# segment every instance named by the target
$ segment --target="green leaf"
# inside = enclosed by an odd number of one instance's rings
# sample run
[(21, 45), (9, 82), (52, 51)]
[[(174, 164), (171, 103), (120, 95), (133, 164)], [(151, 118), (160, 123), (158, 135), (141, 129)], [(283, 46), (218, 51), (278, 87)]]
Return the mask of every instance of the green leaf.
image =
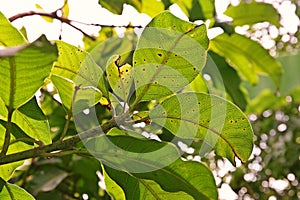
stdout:
[(35, 97), (28, 102), (22, 106), (18, 108), (13, 112), (12, 121), (16, 124), (30, 137), (40, 141), (45, 144), (49, 144), (52, 142), (50, 133), (50, 129), (47, 118), (46, 117), (38, 105), (36, 100)]
[(0, 12), (0, 27), (1, 25), (0, 34), (0, 46), (5, 46), (7, 47), (20, 45), (28, 43), (27, 42), (23, 35), (22, 36), (21, 32), (16, 29), (3, 14), (4, 13)]
[(20, 106), (33, 97), (38, 88), (42, 86), (45, 78), (49, 76), (51, 68), (53, 63), (57, 57), (57, 53), (56, 46), (52, 45), (47, 41), (45, 37), (43, 37), (37, 41), (33, 43), (28, 47), (24, 49), (14, 56), (0, 59), (0, 66), (1, 70), (0, 75), (0, 79), (2, 80), (2, 84), (0, 86), (0, 96), (8, 107), (16, 108)]
[(132, 200), (141, 199), (179, 199), (217, 199), (217, 191), (213, 175), (209, 169), (201, 163), (190, 161), (185, 162), (179, 159), (173, 163), (165, 167), (152, 172), (144, 173), (130, 174), (107, 167), (104, 168), (106, 172), (117, 184), (121, 186), (127, 199), (134, 199)]
[(179, 153), (176, 147), (170, 143), (159, 142), (152, 140), (142, 139), (138, 139), (133, 137), (121, 135), (119, 136), (112, 136), (100, 135), (100, 136), (93, 138), (89, 140), (85, 143), (86, 148), (97, 158), (103, 161), (104, 164), (112, 166), (119, 169), (124, 170), (136, 172), (140, 172), (151, 171), (158, 169), (167, 165), (171, 163), (179, 157)]
[(280, 93), (283, 95), (288, 95), (292, 91), (298, 87), (300, 86), (300, 81), (299, 77), (300, 71), (299, 67), (300, 59), (299, 53), (295, 55), (290, 55), (278, 57), (277, 59), (282, 65), (285, 73), (283, 73), (282, 77), (282, 81), (280, 89)]
[(164, 11), (164, 5), (162, 1), (154, 0), (142, 0), (142, 7), (141, 12), (144, 13), (148, 14), (149, 16), (153, 18), (156, 15), (163, 11)]
[[(224, 58), (215, 53), (211, 51), (209, 51), (209, 56), (210, 56), (203, 71), (203, 73), (211, 74), (211, 78), (212, 78), (216, 85), (220, 84), (225, 86), (226, 91), (231, 97), (234, 103), (238, 106), (244, 111), (247, 104), (247, 102), (245, 96), (240, 87), (241, 83), (241, 80), (236, 71), (226, 62)], [(217, 67), (222, 79), (221, 80), (217, 80), (215, 76), (213, 71), (210, 71), (215, 68), (213, 67)], [(220, 83), (215, 83), (218, 81), (223, 81)]]
[(68, 176), (67, 172), (53, 165), (43, 165), (37, 172), (33, 174), (30, 180), (29, 186), (28, 190), (31, 191), (32, 194), (37, 195), (40, 191), (47, 192), (53, 190)]
[(244, 36), (237, 34), (232, 34), (230, 37), (226, 34), (222, 34), (211, 40), (211, 44), (210, 46), (211, 50), (223, 57), (232, 65), (241, 77), (246, 79), (252, 84), (258, 83), (258, 75), (255, 73), (259, 73), (270, 76), (278, 88), (281, 80), (282, 70), (281, 65), (258, 43)]
[(225, 157), (235, 164), (235, 157), (239, 158), (243, 163), (246, 162), (251, 154), (253, 146), (253, 132), (250, 124), (246, 117), (240, 109), (230, 102), (217, 96), (201, 93), (183, 93), (171, 97), (163, 101), (162, 104), (154, 108), (150, 113), (150, 118), (152, 122), (160, 125), (168, 129), (173, 134), (181, 138), (194, 139), (199, 139), (204, 141), (200, 154), (205, 153), (206, 149), (214, 148), (218, 155)]
[(69, 7), (68, 0), (64, 0), (64, 5), (62, 9), (62, 13), (65, 18), (68, 18), (69, 14)]
[[(10, 154), (19, 152), (32, 148), (33, 144), (33, 140), (20, 129), (16, 124), (12, 123), (11, 126), (11, 138), (10, 143), (7, 154)], [(22, 165), (23, 161), (20, 161), (11, 163), (8, 164), (0, 165), (0, 177), (6, 181), (10, 179), (16, 168)], [(0, 120), (0, 149), (2, 149), (7, 123), (6, 121)], [(23, 142), (17, 140), (23, 140), (27, 138), (29, 138), (29, 141)]]
[(73, 97), (74, 89), (75, 88), (74, 83), (69, 80), (59, 76), (53, 75), (51, 77), (52, 84), (53, 83), (56, 88), (58, 92), (63, 105), (69, 110), (71, 109)]
[[(105, 170), (104, 166), (102, 164), (102, 171), (104, 178), (106, 189), (106, 190), (110, 197), (114, 199), (115, 200), (126, 200), (125, 194), (122, 188), (111, 178), (110, 177)], [(121, 178), (120, 176), (119, 179)], [(121, 171), (120, 173), (122, 173)]]
[(248, 25), (253, 25), (253, 24), (266, 21), (271, 23), (275, 25), (276, 27), (280, 27), (280, 16), (277, 10), (270, 4), (265, 3), (261, 2), (254, 2), (256, 1), (249, 3), (241, 3), (237, 6), (229, 6), (227, 10), (223, 13), (226, 15), (232, 18), (233, 18), (233, 23), (235, 26)]
[[(206, 27), (203, 25), (198, 25), (184, 21), (176, 17), (169, 12), (163, 12), (155, 17), (148, 25), (146, 29), (143, 31), (134, 54), (133, 60), (134, 68), (134, 79), (136, 90), (136, 102), (155, 99), (167, 96), (180, 90), (194, 80), (204, 66), (206, 59), (206, 51), (208, 47), (208, 39), (206, 33)], [(193, 52), (189, 50), (193, 48)]]
[[(61, 77), (67, 80), (69, 80), (75, 84), (75, 86), (80, 86), (81, 88), (88, 87), (93, 88), (97, 88), (104, 94), (108, 94), (108, 92), (102, 70), (95, 62), (91, 56), (86, 52), (76, 47), (61, 41), (56, 41), (58, 47), (59, 53), (58, 61), (54, 65), (52, 69), (52, 75), (56, 75)], [(100, 92), (95, 92), (95, 94)]]
[(261, 114), (265, 111), (271, 108), (274, 109), (278, 109), (282, 107), (283, 106), (287, 105), (287, 102), (285, 98), (286, 97), (278, 96), (272, 91), (268, 89), (264, 89), (258, 94), (257, 95), (254, 99), (250, 100), (248, 104), (246, 109), (246, 113), (257, 114)]
[(0, 179), (0, 199), (7, 200), (20, 200), (18, 199), (27, 200), (35, 200), (35, 198), (25, 190), (14, 184), (9, 183), (5, 181), (1, 178)]
[(123, 4), (125, 4), (125, 3), (130, 5), (137, 9), (139, 12), (141, 9), (142, 5), (141, 0), (99, 0), (99, 3), (100, 5), (113, 13), (117, 14), (121, 14), (123, 10)]
[(131, 63), (132, 60), (131, 55), (132, 52), (135, 48), (137, 40), (137, 35), (132, 32), (127, 32), (125, 33), (123, 38), (117, 37), (115, 32), (110, 29), (100, 29), (104, 32), (101, 34), (105, 36), (99, 41), (104, 40), (103, 42), (93, 48), (90, 52), (91, 55), (97, 64), (104, 70), (106, 70), (106, 68), (108, 61), (111, 57), (115, 55), (119, 55), (121, 56), (120, 61), (120, 63)]
[(214, 16), (214, 0), (171, 0), (172, 3), (176, 3), (189, 18), (190, 21), (201, 20), (212, 19)]

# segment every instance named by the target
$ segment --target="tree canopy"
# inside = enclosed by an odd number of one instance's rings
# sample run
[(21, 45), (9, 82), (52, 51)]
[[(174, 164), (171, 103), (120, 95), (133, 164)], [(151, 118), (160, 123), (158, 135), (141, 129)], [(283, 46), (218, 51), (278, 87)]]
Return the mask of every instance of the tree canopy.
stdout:
[[(146, 26), (130, 24), (126, 25), (104, 24), (92, 21), (88, 23), (69, 18), (70, 8), (66, 0), (52, 12), (46, 12), (44, 8), (37, 4), (36, 9), (10, 16), (0, 14), (0, 199), (131, 199), (223, 199), (221, 189), (225, 185), (229, 186), (238, 199), (300, 199), (299, 169), (300, 163), (300, 96), (298, 40), (299, 33), (286, 31), (280, 10), (285, 2), (273, 3), (240, 1), (238, 5), (228, 5), (224, 14), (232, 19), (227, 21), (219, 17), (214, 0), (153, 0), (117, 1), (99, 0), (99, 5), (117, 15), (122, 15), (124, 4), (150, 16), (151, 20)], [(33, 42), (29, 41), (25, 27), (18, 29), (13, 23), (22, 18), (31, 18), (38, 15), (48, 24), (61, 23), (61, 31), (55, 40), (49, 39), (46, 32)], [(63, 24), (82, 34), (83, 46), (77, 47), (62, 39)], [(88, 34), (80, 25), (86, 25), (101, 28), (97, 36)], [(181, 19), (171, 9), (174, 5), (178, 6), (188, 20)], [(272, 46), (267, 49), (263, 42), (266, 37), (272, 41)], [(289, 4), (295, 8), (295, 17), (298, 12), (297, 2)], [(215, 36), (211, 35), (217, 30), (223, 32)]]

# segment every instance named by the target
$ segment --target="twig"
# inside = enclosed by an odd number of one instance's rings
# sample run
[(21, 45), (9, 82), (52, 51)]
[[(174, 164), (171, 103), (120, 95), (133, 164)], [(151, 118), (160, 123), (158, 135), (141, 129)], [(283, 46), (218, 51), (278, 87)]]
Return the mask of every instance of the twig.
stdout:
[(65, 23), (72, 27), (73, 28), (79, 31), (84, 35), (94, 41), (96, 40), (96, 38), (88, 34), (81, 29), (71, 23), (77, 23), (90, 26), (111, 27), (110, 28), (122, 27), (127, 28), (144, 28), (141, 25), (135, 26), (129, 24), (127, 25), (107, 25), (95, 23), (86, 23), (74, 20), (71, 20), (67, 18), (58, 16), (57, 13), (57, 12), (59, 9), (57, 11), (50, 13), (40, 12), (36, 11), (32, 11), (21, 13), (20, 13), (9, 18), (9, 21), (12, 22), (17, 19), (22, 18), (27, 16), (31, 16), (36, 15), (48, 17), (59, 20), (63, 23)]

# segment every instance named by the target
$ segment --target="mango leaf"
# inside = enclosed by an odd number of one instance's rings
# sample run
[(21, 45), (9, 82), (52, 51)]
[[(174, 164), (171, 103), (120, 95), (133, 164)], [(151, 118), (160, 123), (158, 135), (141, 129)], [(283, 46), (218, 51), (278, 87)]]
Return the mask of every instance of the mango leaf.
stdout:
[(99, 0), (99, 3), (100, 5), (113, 13), (117, 14), (121, 14), (123, 10), (123, 4), (125, 4), (125, 3), (130, 5), (137, 9), (139, 12), (141, 9), (142, 5), (141, 0)]
[(142, 7), (141, 12), (144, 13), (148, 14), (149, 16), (153, 18), (156, 15), (163, 11), (164, 11), (165, 7), (162, 1), (152, 0), (142, 0)]
[(203, 141), (203, 145), (200, 150), (201, 155), (204, 151), (211, 150), (213, 147), (218, 155), (225, 157), (235, 164), (235, 157), (239, 158), (242, 162), (246, 162), (251, 154), (253, 146), (253, 132), (250, 124), (247, 118), (239, 108), (230, 102), (217, 96), (201, 93), (183, 93), (171, 97), (163, 101), (162, 104), (154, 108), (150, 113), (150, 118), (152, 122), (160, 125), (169, 130), (172, 134), (185, 139), (199, 139)]
[(20, 45), (28, 43), (27, 42), (23, 35), (15, 28), (3, 14), (4, 13), (0, 12), (0, 27), (1, 25), (0, 34), (0, 46), (4, 46), (8, 47)]
[(0, 86), (0, 96), (7, 106), (14, 108), (16, 108), (20, 106), (33, 97), (38, 88), (42, 86), (45, 78), (49, 76), (51, 68), (53, 63), (57, 57), (57, 53), (56, 46), (52, 45), (48, 42), (44, 36), (26, 48), (22, 50), (15, 56), (6, 58), (0, 59), (0, 69), (1, 67), (0, 79), (2, 80), (2, 84)]
[(127, 102), (127, 100), (130, 94), (130, 90), (133, 83), (132, 71), (131, 69), (132, 67), (128, 64), (124, 64), (126, 65), (119, 66), (120, 56), (112, 56), (110, 60), (108, 61), (106, 73), (107, 73), (107, 78), (111, 88), (115, 94), (119, 97), (125, 102)]
[(50, 132), (50, 128), (46, 117), (38, 105), (36, 100), (35, 97), (28, 102), (14, 111), (12, 117), (12, 122), (13, 122), (17, 125), (30, 137), (40, 141), (45, 144), (49, 144), (52, 142)]
[(152, 172), (144, 173), (130, 174), (116, 170), (106, 166), (105, 171), (109, 177), (115, 181), (123, 189), (123, 193), (126, 197), (126, 199), (131, 199), (135, 200), (142, 199), (164, 199), (168, 200), (175, 199), (217, 199), (217, 192), (213, 176), (210, 170), (201, 163), (190, 161), (185, 162), (179, 159), (170, 165)]
[[(169, 12), (163, 12), (154, 18), (143, 32), (139, 41), (133, 57), (134, 71), (134, 79), (136, 91), (136, 98), (135, 103), (145, 100), (150, 100), (160, 98), (171, 94), (180, 90), (194, 80), (204, 66), (206, 58), (206, 51), (208, 47), (208, 39), (206, 33), (206, 27), (203, 25), (198, 25), (184, 21), (176, 17)], [(193, 52), (189, 50), (193, 48)]]
[(218, 85), (216, 77), (211, 74), (215, 73), (210, 70), (214, 68), (210, 65), (216, 66), (220, 74), (222, 79), (222, 83), (218, 83), (223, 85), (224, 84), (226, 91), (231, 97), (234, 103), (238, 106), (244, 111), (247, 104), (247, 99), (246, 101), (245, 95), (242, 91), (240, 87), (242, 81), (241, 80), (236, 71), (226, 62), (224, 58), (215, 53), (211, 51), (209, 51), (209, 58), (204, 69), (203, 68), (203, 73), (205, 73), (210, 74), (212, 79), (215, 83), (217, 85)]
[[(108, 94), (108, 92), (102, 70), (95, 62), (90, 55), (86, 52), (76, 47), (61, 41), (56, 41), (58, 47), (59, 53), (58, 61), (54, 65), (50, 74), (54, 75), (59, 76), (74, 83), (74, 86), (88, 87), (96, 89), (97, 88), (104, 94)], [(94, 94), (99, 93), (98, 91)]]
[(25, 190), (22, 188), (14, 184), (9, 183), (5, 181), (1, 178), (0, 179), (0, 199), (7, 200), (15, 200), (19, 199), (28, 200), (35, 200), (35, 198)]
[(269, 75), (278, 88), (281, 81), (282, 69), (280, 64), (260, 45), (256, 42), (244, 36), (237, 34), (233, 34), (230, 36), (224, 33), (211, 40), (211, 50), (223, 57), (233, 66), (240, 76), (246, 79), (252, 84), (258, 84), (258, 77), (256, 73), (260, 73), (265, 75)]
[(232, 18), (233, 18), (233, 23), (235, 26), (248, 25), (253, 25), (253, 24), (266, 21), (271, 23), (275, 25), (276, 27), (280, 27), (280, 16), (276, 9), (270, 4), (265, 3), (261, 2), (254, 2), (256, 1), (249, 3), (241, 3), (237, 6), (229, 6), (225, 12), (223, 13), (226, 15)]
[(176, 3), (189, 18), (190, 21), (201, 20), (212, 19), (214, 16), (214, 0), (171, 0), (172, 3)]
[[(68, 44), (61, 41), (57, 41), (59, 51), (59, 55), (58, 60), (54, 65), (51, 72), (51, 79), (54, 85), (57, 89), (61, 98), (62, 102), (67, 109), (71, 109), (74, 104), (73, 112), (77, 113), (83, 111), (81, 110), (93, 105), (99, 101), (102, 96), (102, 92), (106, 94), (108, 91), (105, 82), (102, 69), (99, 67), (88, 53), (78, 48)], [(76, 95), (74, 92), (76, 86)]]
[[(11, 138), (10, 143), (7, 154), (10, 154), (19, 152), (32, 148), (33, 144), (33, 139), (29, 137), (26, 133), (15, 124), (11, 122)], [(23, 161), (20, 161), (11, 163), (8, 164), (0, 165), (0, 177), (6, 181), (10, 179), (16, 168), (22, 165)], [(2, 149), (7, 123), (6, 121), (0, 120), (0, 149)], [(29, 139), (28, 142), (21, 142), (20, 140), (24, 140), (26, 141), (26, 139)]]

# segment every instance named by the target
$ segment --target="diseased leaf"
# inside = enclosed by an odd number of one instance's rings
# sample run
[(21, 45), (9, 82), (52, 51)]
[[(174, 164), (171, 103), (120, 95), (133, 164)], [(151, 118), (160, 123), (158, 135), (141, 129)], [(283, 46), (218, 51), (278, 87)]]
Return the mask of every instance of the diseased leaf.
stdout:
[(280, 27), (280, 16), (276, 9), (270, 4), (265, 3), (261, 2), (254, 2), (256, 1), (249, 3), (241, 3), (237, 6), (229, 6), (225, 12), (223, 13), (226, 15), (232, 18), (233, 18), (233, 23), (235, 26), (248, 25), (252, 25), (256, 23), (267, 21), (273, 24), (277, 27)]
[(27, 42), (23, 35), (22, 36), (21, 32), (16, 29), (3, 14), (4, 13), (0, 12), (0, 28), (1, 26), (0, 33), (0, 46), (4, 46), (9, 47), (16, 46), (24, 44), (28, 43)]
[(0, 199), (7, 200), (20, 200), (18, 199), (27, 200), (35, 200), (35, 198), (25, 190), (22, 188), (14, 184), (9, 183), (5, 181), (1, 178), (0, 179)]
[(127, 101), (130, 96), (130, 90), (133, 83), (132, 71), (131, 68), (132, 68), (129, 64), (125, 64), (121, 66), (120, 65), (120, 56), (112, 56), (110, 60), (108, 61), (106, 70), (108, 82), (109, 82), (110, 86), (113, 91), (122, 101), (127, 102)]
[(14, 108), (19, 107), (33, 97), (38, 88), (42, 86), (45, 78), (49, 76), (51, 68), (53, 63), (57, 57), (57, 53), (56, 46), (50, 44), (50, 42), (46, 41), (46, 39), (43, 35), (43, 37), (18, 53), (16, 56), (0, 59), (0, 66), (1, 70), (0, 75), (0, 79), (3, 81), (0, 85), (0, 96), (3, 100), (7, 106)]
[(208, 39), (206, 33), (206, 27), (203, 25), (198, 25), (184, 21), (176, 17), (169, 12), (163, 12), (154, 18), (143, 32), (139, 41), (133, 57), (134, 71), (134, 79), (136, 91), (136, 99), (135, 103), (145, 100), (151, 100), (167, 96), (180, 90), (194, 80), (204, 66), (206, 58), (206, 51), (208, 47)]
[(210, 151), (213, 147), (218, 155), (225, 157), (235, 164), (235, 157), (239, 158), (242, 162), (246, 162), (251, 154), (253, 146), (253, 132), (250, 124), (246, 117), (240, 109), (228, 101), (219, 97), (202, 93), (183, 93), (171, 97), (163, 101), (162, 104), (154, 108), (150, 113), (150, 118), (152, 122), (160, 125), (168, 129), (173, 134), (181, 138), (194, 139), (199, 139), (203, 141), (202, 149), (200, 149), (200, 153), (208, 148)]
[(232, 67), (233, 66), (241, 77), (247, 80), (252, 84), (258, 84), (258, 77), (257, 73), (266, 74), (270, 76), (278, 88), (281, 81), (282, 70), (281, 66), (261, 45), (254, 41), (244, 36), (237, 34), (233, 34), (230, 36), (224, 33), (211, 40), (210, 49), (221, 56), (225, 57)]
[(179, 159), (170, 165), (152, 172), (145, 173), (131, 174), (124, 172), (118, 171), (109, 167), (105, 167), (106, 173), (121, 186), (127, 199), (137, 200), (148, 199), (164, 199), (168, 200), (177, 199), (217, 199), (217, 191), (212, 173), (207, 167), (200, 163), (189, 161), (185, 162)]

